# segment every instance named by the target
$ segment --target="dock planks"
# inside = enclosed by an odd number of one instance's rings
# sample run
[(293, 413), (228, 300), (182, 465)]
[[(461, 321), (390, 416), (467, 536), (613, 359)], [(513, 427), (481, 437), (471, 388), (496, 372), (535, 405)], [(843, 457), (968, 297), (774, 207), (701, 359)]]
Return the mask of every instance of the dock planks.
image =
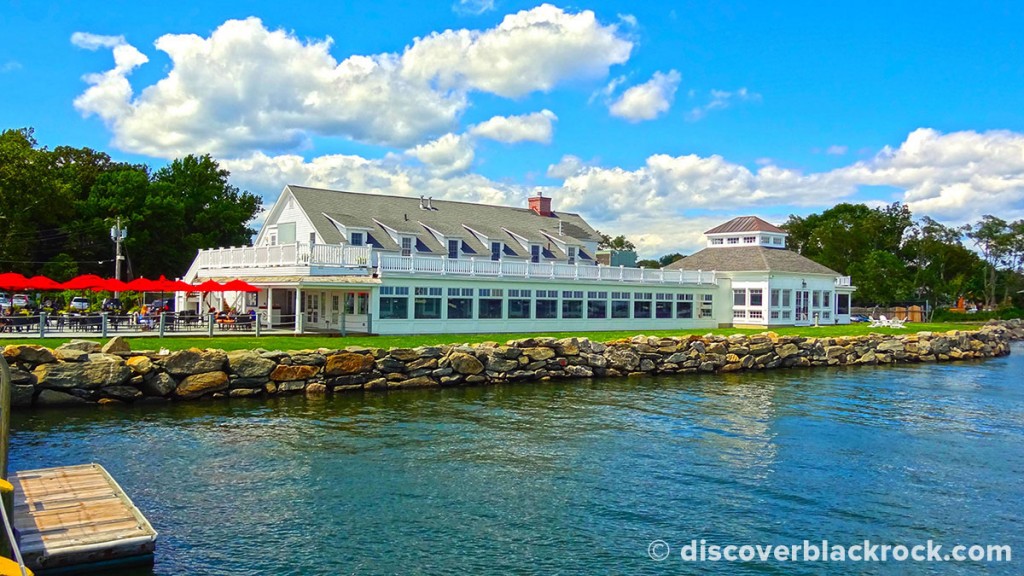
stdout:
[(14, 487), (14, 528), (20, 533), (19, 546), (26, 564), (34, 570), (78, 565), (124, 558), (141, 557), (151, 561), (157, 533), (105, 469), (97, 464), (79, 465), (17, 472), (9, 478)]

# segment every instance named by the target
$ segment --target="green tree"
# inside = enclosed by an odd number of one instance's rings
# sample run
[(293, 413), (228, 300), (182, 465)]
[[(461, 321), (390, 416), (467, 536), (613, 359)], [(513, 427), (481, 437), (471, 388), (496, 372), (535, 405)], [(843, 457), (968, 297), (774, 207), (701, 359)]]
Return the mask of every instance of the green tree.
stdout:
[(997, 268), (1007, 263), (1011, 252), (1012, 234), (1006, 221), (1000, 218), (990, 215), (984, 215), (981, 220), (972, 226), (968, 234), (980, 251), (986, 264), (984, 279), (985, 304), (993, 308), (996, 304)]
[(620, 235), (613, 238), (598, 231), (601, 240), (598, 245), (598, 249), (608, 249), (624, 251), (635, 250), (635, 245), (623, 235)]
[(637, 261), (636, 266), (639, 268), (658, 269), (662, 267), (661, 263), (657, 260), (647, 259)]
[(869, 253), (863, 260), (853, 263), (850, 267), (850, 275), (856, 279), (858, 300), (886, 306), (911, 297), (909, 284), (906, 277), (906, 265), (897, 255), (887, 251), (876, 250)]
[(685, 258), (684, 254), (678, 253), (672, 253), (661, 256), (658, 260), (660, 267), (665, 267), (672, 263)]

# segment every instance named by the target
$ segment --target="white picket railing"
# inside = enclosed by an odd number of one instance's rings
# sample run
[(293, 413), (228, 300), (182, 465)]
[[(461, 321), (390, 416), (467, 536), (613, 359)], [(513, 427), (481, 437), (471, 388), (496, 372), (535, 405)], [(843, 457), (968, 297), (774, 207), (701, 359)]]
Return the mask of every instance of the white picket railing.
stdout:
[(298, 243), (278, 245), (220, 248), (200, 250), (197, 259), (198, 269), (272, 268), (277, 267), (338, 267), (351, 268), (366, 267), (372, 264), (371, 248), (367, 246), (358, 247), (337, 245)]
[(840, 277), (836, 277), (835, 284), (837, 286), (850, 286), (852, 285), (850, 276), (842, 276)]
[(525, 278), (575, 280), (612, 281), (647, 284), (717, 284), (715, 272), (679, 270), (650, 269), (555, 263), (533, 263), (525, 261), (495, 261), (487, 259), (450, 259), (442, 257), (406, 256), (378, 253), (377, 272), (382, 277), (388, 274), (411, 274)]

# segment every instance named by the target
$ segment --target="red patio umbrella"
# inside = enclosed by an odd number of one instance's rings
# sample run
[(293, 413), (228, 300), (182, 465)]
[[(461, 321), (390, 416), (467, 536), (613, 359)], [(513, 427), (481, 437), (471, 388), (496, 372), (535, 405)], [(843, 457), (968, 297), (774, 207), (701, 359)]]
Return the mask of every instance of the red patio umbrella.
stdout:
[(93, 288), (104, 283), (104, 279), (98, 276), (90, 274), (86, 274), (74, 278), (60, 285), (61, 289), (70, 290), (84, 290)]
[(174, 292), (190, 292), (196, 290), (193, 285), (177, 280), (171, 280), (162, 275), (161, 275), (159, 279), (154, 282), (159, 285), (161, 291)]
[(239, 279), (235, 279), (228, 282), (223, 285), (223, 291), (244, 292), (259, 292), (260, 289)]
[(18, 290), (27, 288), (29, 283), (29, 279), (18, 273), (9, 272), (7, 273), (0, 274), (0, 289), (13, 290)]
[(160, 285), (154, 280), (150, 280), (143, 277), (139, 277), (127, 283), (126, 284), (128, 290), (143, 292), (151, 292), (160, 291)]
[(224, 286), (221, 284), (211, 279), (212, 280), (207, 280), (197, 285), (193, 289), (194, 291), (203, 292), (217, 292), (224, 291)]
[(111, 278), (105, 280), (104, 283), (92, 288), (93, 291), (102, 291), (121, 292), (131, 290), (126, 282)]
[(49, 290), (61, 290), (61, 283), (44, 276), (38, 275), (28, 279), (29, 284), (27, 288), (31, 289), (48, 291)]

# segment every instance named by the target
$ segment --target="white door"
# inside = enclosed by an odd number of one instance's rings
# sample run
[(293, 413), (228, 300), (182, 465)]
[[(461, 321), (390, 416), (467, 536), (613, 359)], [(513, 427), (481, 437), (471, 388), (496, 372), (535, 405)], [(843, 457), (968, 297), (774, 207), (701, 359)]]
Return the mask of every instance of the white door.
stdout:
[(809, 295), (809, 291), (805, 290), (796, 290), (795, 292), (794, 325), (807, 325), (810, 323), (809, 308), (810, 300)]

